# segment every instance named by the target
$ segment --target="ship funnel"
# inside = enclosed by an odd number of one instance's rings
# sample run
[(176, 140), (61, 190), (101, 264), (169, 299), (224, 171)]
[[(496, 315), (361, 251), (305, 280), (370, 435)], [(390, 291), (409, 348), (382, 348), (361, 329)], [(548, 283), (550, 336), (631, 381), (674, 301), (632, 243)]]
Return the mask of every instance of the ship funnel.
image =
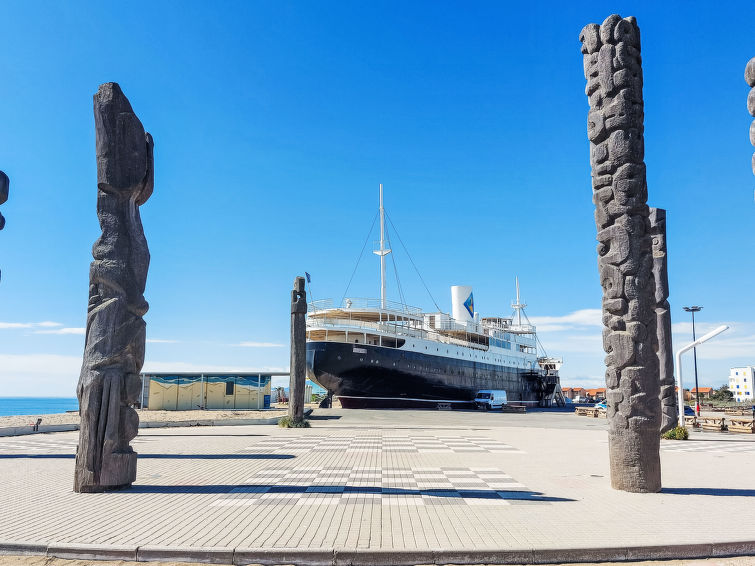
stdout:
[(452, 317), (459, 322), (470, 322), (474, 320), (474, 302), (473, 298), (472, 287), (468, 286), (451, 286), (452, 312)]

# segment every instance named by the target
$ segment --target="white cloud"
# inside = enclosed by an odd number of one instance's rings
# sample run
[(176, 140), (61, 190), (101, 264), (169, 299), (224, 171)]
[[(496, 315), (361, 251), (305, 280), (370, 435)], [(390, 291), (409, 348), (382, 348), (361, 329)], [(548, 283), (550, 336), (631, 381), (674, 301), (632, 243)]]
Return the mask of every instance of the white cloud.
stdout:
[(37, 395), (71, 397), (75, 396), (77, 383), (82, 361), (82, 356), (73, 356), (50, 354), (0, 354), (0, 381), (3, 385), (3, 394), (12, 396), (19, 395)]
[(605, 377), (601, 375), (599, 376), (584, 376), (562, 377), (560, 381), (562, 387), (575, 387), (594, 388), (605, 387)]
[(147, 344), (148, 343), (155, 343), (172, 344), (179, 343), (179, 341), (177, 340), (165, 339), (146, 339)]
[(587, 327), (602, 327), (602, 314), (601, 309), (581, 309), (562, 316), (539, 316), (529, 317), (530, 322), (537, 326), (538, 331), (551, 332), (556, 332), (577, 329), (583, 329)]
[(62, 324), (60, 323), (49, 321), (44, 321), (40, 322), (29, 322), (25, 323), (11, 322), (0, 322), (0, 329), (19, 329), (44, 328), (62, 326)]
[(266, 342), (245, 341), (235, 345), (240, 347), (259, 348), (274, 348), (283, 347), (286, 345), (278, 343)]
[(68, 335), (85, 335), (85, 328), (73, 327), (64, 327), (51, 330), (35, 330), (33, 334), (45, 334)]
[(552, 335), (546, 332), (544, 333), (539, 333), (539, 338), (543, 345), (547, 350), (549, 354), (553, 353), (554, 355), (559, 356), (564, 352), (571, 353), (584, 353), (588, 354), (595, 353), (599, 355), (601, 360), (604, 355), (601, 334), (578, 334), (564, 335), (554, 331)]

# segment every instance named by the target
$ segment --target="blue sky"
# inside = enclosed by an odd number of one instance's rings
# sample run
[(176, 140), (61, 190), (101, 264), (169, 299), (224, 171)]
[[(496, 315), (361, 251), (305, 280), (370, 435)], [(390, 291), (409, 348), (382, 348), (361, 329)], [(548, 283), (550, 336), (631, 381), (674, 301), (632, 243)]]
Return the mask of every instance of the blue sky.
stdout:
[[(668, 209), (669, 273), (676, 345), (689, 337), (689, 320), (681, 305), (701, 304), (700, 331), (727, 322), (733, 329), (698, 351), (701, 384), (720, 385), (733, 365), (755, 364), (753, 193), (744, 65), (754, 55), (752, 2), (587, 2), (521, 4), (420, 2), (269, 2), (134, 2), (129, 4), (4, 2), (0, 8), (4, 23), (0, 91), (0, 166), (11, 178), (11, 199), (1, 208), (8, 224), (0, 236), (0, 380), (7, 395), (70, 395), (75, 391), (83, 344), (91, 247), (98, 235), (92, 96), (101, 82), (118, 81), (155, 142), (155, 192), (141, 210), (152, 257), (146, 294), (150, 303), (146, 368), (153, 370), (230, 369), (288, 369), (288, 295), (294, 275), (311, 272), (313, 298), (341, 298), (377, 207), (377, 184), (385, 184), (387, 209), (438, 304), (450, 310), (450, 285), (473, 285), (477, 309), (484, 315), (509, 315), (516, 274), (548, 354), (564, 356), (563, 383), (598, 386), (603, 375), (597, 271), (582, 60), (578, 35), (582, 27), (616, 12), (637, 17), (642, 33), (645, 87), (645, 138), (650, 204)], [(397, 266), (407, 302), (430, 309), (434, 306), (395, 239)], [(379, 295), (378, 259), (369, 253), (374, 232), (348, 294), (359, 297)], [(399, 298), (395, 282), (389, 280), (389, 298)]]

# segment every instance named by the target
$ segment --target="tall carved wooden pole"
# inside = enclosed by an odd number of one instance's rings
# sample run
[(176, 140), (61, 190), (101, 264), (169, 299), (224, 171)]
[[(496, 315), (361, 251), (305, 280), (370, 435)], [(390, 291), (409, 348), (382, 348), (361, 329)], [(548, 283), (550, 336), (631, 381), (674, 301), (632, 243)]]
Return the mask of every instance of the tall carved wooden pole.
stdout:
[(303, 421), (305, 382), (306, 384), (306, 319), (307, 307), (305, 285), (305, 279), (301, 277), (296, 277), (291, 295), (291, 335), (290, 356), (289, 417), (292, 422), (297, 424)]
[(98, 187), (97, 208), (102, 234), (93, 247), (93, 261), (90, 268), (90, 284), (84, 357), (77, 390), (81, 419), (79, 440), (76, 457), (74, 490), (78, 492), (94, 492), (129, 487), (136, 478), (137, 455), (129, 444), (138, 432), (138, 413), (130, 406), (140, 400), (140, 376), (145, 350), (145, 323), (142, 317), (149, 307), (143, 296), (150, 257), (140, 218), (139, 208), (153, 192), (153, 139), (144, 129), (117, 83), (104, 83), (94, 96)]
[(655, 305), (660, 379), (661, 419), (660, 433), (670, 430), (678, 425), (678, 417), (675, 386), (671, 328), (671, 315), (668, 300), (669, 293), (667, 263), (666, 224), (666, 210), (658, 208), (649, 208), (650, 230), (652, 239), (653, 269), (655, 284)]
[[(4, 204), (8, 200), (9, 194), (9, 178), (4, 172), (0, 171), (0, 205)], [(4, 229), (5, 223), (5, 219), (1, 213), (0, 215), (0, 230)], [(1, 271), (0, 276), (1, 278)]]
[(644, 114), (642, 90), (643, 84), (640, 49), (640, 31), (634, 18), (622, 18), (614, 13), (600, 25), (588, 24), (580, 34), (589, 102), (588, 129), (598, 246), (598, 264), (603, 294), (603, 342), (606, 353), (606, 375), (611, 483), (614, 488), (634, 492), (657, 492), (661, 489), (660, 446), (660, 388), (656, 330), (655, 288), (644, 156)]
[[(747, 107), (750, 114), (755, 118), (755, 56), (746, 64), (745, 75), (745, 81), (751, 88), (747, 100)], [(754, 119), (750, 126), (749, 133), (750, 141), (753, 146), (755, 146), (755, 121)], [(753, 174), (755, 174), (755, 152), (752, 158), (752, 166)]]

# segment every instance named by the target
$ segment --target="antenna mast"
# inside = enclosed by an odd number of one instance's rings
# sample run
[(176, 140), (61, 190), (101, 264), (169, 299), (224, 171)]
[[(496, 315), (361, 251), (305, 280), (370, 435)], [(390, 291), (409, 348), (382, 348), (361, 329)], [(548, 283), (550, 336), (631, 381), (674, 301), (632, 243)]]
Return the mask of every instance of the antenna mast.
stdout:
[(393, 251), (385, 248), (385, 240), (384, 236), (385, 232), (383, 198), (383, 185), (380, 183), (380, 249), (373, 252), (380, 257), (381, 279), (381, 308), (386, 309), (386, 289), (385, 266), (385, 256)]
[(521, 303), (520, 298), (520, 291), (519, 286), (518, 275), (515, 279), (516, 283), (516, 302), (511, 305), (517, 312), (518, 323), (517, 321), (518, 326), (521, 326), (521, 316), (522, 310), (528, 305)]

